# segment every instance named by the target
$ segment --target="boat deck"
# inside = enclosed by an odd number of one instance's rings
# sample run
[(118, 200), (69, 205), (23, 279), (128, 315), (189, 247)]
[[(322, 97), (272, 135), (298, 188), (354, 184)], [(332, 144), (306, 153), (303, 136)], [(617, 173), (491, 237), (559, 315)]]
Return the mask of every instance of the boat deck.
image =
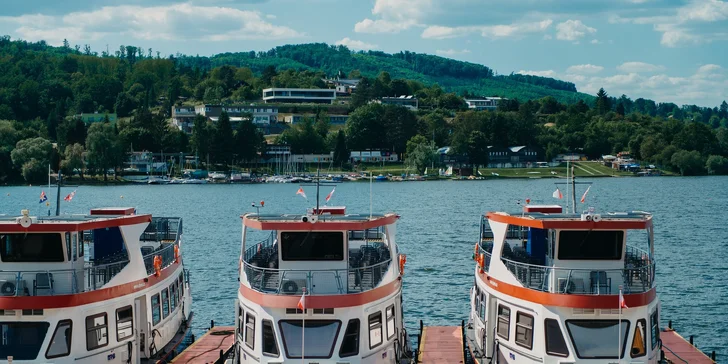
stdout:
[(689, 342), (675, 331), (669, 328), (663, 330), (660, 334), (660, 339), (662, 340), (665, 357), (669, 362), (677, 364), (687, 363), (692, 364), (713, 364), (717, 363)]
[(465, 363), (464, 352), (463, 332), (461, 326), (426, 326), (422, 328), (420, 340), (418, 346), (417, 363), (431, 364), (442, 363)]
[(232, 348), (235, 342), (235, 327), (229, 326), (218, 326), (211, 329), (171, 361), (171, 363), (185, 364), (190, 363), (212, 363), (222, 363), (224, 358)]

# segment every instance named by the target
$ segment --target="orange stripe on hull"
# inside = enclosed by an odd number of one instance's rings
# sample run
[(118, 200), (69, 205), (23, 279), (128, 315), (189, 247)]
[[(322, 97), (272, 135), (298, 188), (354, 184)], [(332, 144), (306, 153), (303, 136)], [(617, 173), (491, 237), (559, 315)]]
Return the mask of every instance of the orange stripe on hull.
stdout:
[[(523, 300), (546, 306), (603, 309), (619, 308), (619, 295), (590, 295), (564, 294), (543, 292), (516, 286), (500, 281), (490, 276), (486, 273), (479, 273), (480, 279), (491, 289), (509, 296)], [(638, 294), (627, 294), (623, 295), (625, 303), (628, 307), (637, 307), (649, 305), (656, 297), (656, 290), (653, 288), (647, 292)]]
[(53, 309), (79, 306), (113, 299), (117, 298), (147, 289), (163, 281), (179, 271), (176, 265), (181, 267), (181, 263), (174, 263), (161, 271), (159, 277), (152, 275), (146, 278), (112, 287), (100, 289), (92, 291), (75, 294), (48, 296), (28, 296), (0, 297), (0, 309)]
[[(305, 302), (307, 308), (341, 308), (358, 306), (362, 306), (389, 296), (401, 290), (401, 279), (396, 280), (380, 287), (365, 292), (352, 294), (330, 295), (323, 295), (319, 296), (315, 295), (306, 296)], [(263, 307), (278, 308), (296, 308), (301, 296), (297, 295), (289, 295), (267, 294), (259, 292), (241, 284), (238, 292), (245, 298)]]

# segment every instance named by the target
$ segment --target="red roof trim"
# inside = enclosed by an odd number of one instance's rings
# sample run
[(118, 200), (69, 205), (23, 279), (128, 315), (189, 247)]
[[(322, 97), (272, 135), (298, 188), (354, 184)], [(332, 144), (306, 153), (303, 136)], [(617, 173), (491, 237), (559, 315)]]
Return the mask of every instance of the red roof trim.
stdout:
[[(378, 288), (360, 293), (353, 294), (331, 295), (312, 295), (306, 296), (306, 308), (342, 308), (360, 306), (379, 300), (401, 291), (402, 283), (400, 279), (396, 280)], [(299, 295), (291, 295), (265, 294), (254, 290), (241, 284), (238, 292), (245, 298), (263, 307), (276, 308), (296, 308), (301, 296)]]
[(262, 221), (255, 219), (248, 218), (247, 215), (242, 216), (244, 225), (248, 227), (260, 230), (274, 230), (297, 231), (339, 231), (362, 230), (388, 225), (394, 224), (400, 216), (389, 214), (382, 217), (371, 220), (357, 221), (344, 221), (340, 220), (332, 221), (320, 221), (316, 223), (293, 221)]
[(154, 286), (162, 282), (169, 277), (179, 273), (182, 267), (181, 263), (174, 263), (161, 271), (159, 277), (152, 275), (146, 278), (112, 287), (105, 288), (83, 293), (51, 296), (29, 296), (7, 297), (0, 297), (0, 309), (53, 309), (74, 307), (104, 301), (135, 293)]
[(651, 225), (651, 219), (639, 220), (618, 220), (604, 219), (598, 222), (591, 221), (569, 220), (541, 220), (528, 217), (523, 217), (492, 212), (490, 212), (485, 215), (489, 220), (506, 224), (520, 226), (537, 228), (542, 229), (575, 229), (590, 230), (594, 229), (617, 230), (645, 229)]
[(47, 221), (33, 223), (30, 227), (24, 228), (19, 224), (10, 222), (0, 224), (0, 232), (68, 232), (99, 229), (103, 228), (125, 226), (151, 222), (152, 216), (148, 214), (143, 215), (135, 215), (111, 218), (107, 218), (101, 217), (97, 219), (86, 221), (65, 221), (61, 222)]
[(99, 208), (90, 210), (90, 215), (133, 215), (136, 209), (132, 207), (123, 208), (122, 206), (118, 208)]

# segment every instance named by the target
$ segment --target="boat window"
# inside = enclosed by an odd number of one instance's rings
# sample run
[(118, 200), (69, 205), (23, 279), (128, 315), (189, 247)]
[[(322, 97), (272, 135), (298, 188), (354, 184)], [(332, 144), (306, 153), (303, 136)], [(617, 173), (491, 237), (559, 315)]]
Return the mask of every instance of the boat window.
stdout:
[(564, 357), (569, 357), (569, 351), (565, 341), (558, 321), (553, 319), (545, 319), (544, 323), (545, 333), (545, 339), (546, 353), (550, 355)]
[(395, 337), (395, 322), (394, 305), (391, 305), (385, 310), (387, 327), (387, 340), (390, 340), (394, 335)]
[(71, 242), (70, 240), (71, 248), (71, 256), (74, 262), (75, 261), (77, 260), (77, 235), (76, 233), (72, 233), (71, 236)]
[(274, 331), (272, 322), (269, 320), (262, 320), (262, 348), (263, 354), (268, 356), (279, 357), (279, 352)]
[(50, 324), (46, 322), (0, 322), (0, 332), (2, 340), (0, 343), (0, 358), (6, 358), (13, 355), (14, 360), (35, 360), (42, 346)]
[(608, 231), (586, 230), (578, 231), (561, 231), (559, 234), (558, 258), (564, 260), (620, 260), (622, 257), (622, 250), (624, 235), (624, 231)]
[(255, 317), (250, 313), (246, 313), (245, 336), (245, 343), (249, 348), (254, 349), (255, 335)]
[(106, 312), (101, 314), (94, 315), (86, 318), (86, 346), (89, 351), (108, 345), (108, 335), (107, 316)]
[(344, 236), (342, 232), (281, 232), (281, 239), (282, 242), (281, 247), (282, 260), (287, 261), (342, 261), (344, 258)]
[(631, 347), (630, 354), (632, 358), (639, 357), (646, 355), (646, 323), (645, 319), (641, 319), (637, 321), (634, 333)]
[(152, 317), (153, 325), (157, 325), (161, 320), (160, 301), (159, 294), (156, 294), (151, 297), (152, 315)]
[(660, 335), (658, 310), (657, 309), (651, 314), (650, 318), (651, 330), (651, 341), (652, 349), (655, 349), (658, 344)]
[(184, 296), (184, 280), (183, 278), (184, 272), (180, 273), (178, 280), (179, 288), (179, 294), (180, 300), (182, 300)]
[(304, 320), (282, 320), (278, 322), (281, 330), (281, 335), (287, 357), (291, 359), (295, 358), (300, 359), (302, 354), (301, 350), (303, 341), (305, 348), (305, 358), (315, 358), (326, 359), (331, 358), (342, 321), (334, 320)]
[(13, 234), (0, 234), (0, 254), (3, 262), (65, 262), (61, 234), (56, 233), (35, 233), (31, 234), (21, 233), (15, 233)]
[(359, 351), (359, 341), (360, 319), (351, 319), (348, 323), (342, 342), (339, 353), (339, 357), (343, 358), (358, 355)]
[(68, 262), (72, 260), (71, 255), (71, 234), (70, 232), (66, 232), (65, 235), (65, 241), (67, 253)]
[(515, 338), (516, 344), (523, 347), (528, 349), (532, 349), (533, 345), (533, 327), (534, 321), (533, 316), (520, 312), (517, 312), (516, 323)]
[(370, 349), (374, 348), (382, 344), (383, 340), (382, 325), (382, 317), (381, 312), (376, 312), (376, 313), (369, 315), (369, 343)]
[(70, 355), (72, 333), (72, 320), (61, 320), (58, 324), (51, 339), (50, 343), (46, 352), (46, 358), (51, 359)]
[(239, 335), (241, 340), (243, 339), (244, 335), (244, 320), (243, 322), (244, 312), (242, 308), (243, 307), (238, 307), (237, 327), (238, 335)]
[(127, 306), (116, 310), (117, 339), (118, 343), (124, 340), (133, 336), (133, 311), (131, 306)]
[(480, 303), (480, 316), (484, 323), (486, 320), (486, 303), (487, 301), (485, 292), (481, 292)]
[(80, 232), (78, 233), (80, 237), (78, 240), (79, 245), (78, 246), (78, 257), (80, 258), (84, 258), (85, 254), (84, 249), (84, 236), (85, 232)]
[(510, 313), (510, 310), (507, 306), (499, 305), (498, 308), (498, 312), (497, 333), (498, 335), (508, 341), (509, 337)]
[(616, 359), (613, 342), (621, 335), (622, 341), (619, 355), (620, 359), (624, 354), (624, 351), (630, 324), (628, 320), (622, 320), (620, 326), (620, 321), (616, 320), (567, 320), (566, 324), (577, 355), (581, 359)]
[(169, 287), (170, 301), (170, 312), (172, 312), (175, 310), (178, 296), (177, 297), (176, 288), (176, 284), (174, 283)]
[(162, 312), (163, 316), (161, 317), (165, 318), (169, 316), (169, 294), (168, 289), (164, 288), (161, 292)]

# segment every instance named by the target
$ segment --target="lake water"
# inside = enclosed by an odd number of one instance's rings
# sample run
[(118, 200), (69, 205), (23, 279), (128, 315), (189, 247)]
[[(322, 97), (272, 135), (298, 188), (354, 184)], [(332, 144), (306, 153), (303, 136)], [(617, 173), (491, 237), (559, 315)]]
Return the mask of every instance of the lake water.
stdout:
[[(609, 178), (595, 179), (586, 203), (577, 207), (596, 206), (598, 211), (644, 210), (654, 213), (658, 291), (662, 304), (662, 326), (672, 319), (673, 326), (684, 336), (694, 335), (696, 345), (706, 352), (717, 351), (719, 362), (728, 355), (728, 214), (728, 177), (704, 177), (690, 178)], [(529, 198), (535, 203), (553, 203), (554, 180), (546, 179), (520, 180), (454, 181), (386, 183), (373, 183), (373, 212), (396, 212), (402, 216), (398, 224), (398, 241), (401, 251), (408, 256), (404, 282), (405, 318), (411, 333), (415, 332), (420, 318), (427, 324), (455, 325), (468, 316), (468, 291), (473, 281), (472, 249), (479, 236), (480, 215), (489, 210), (516, 211), (519, 207), (515, 200)], [(106, 206), (133, 206), (141, 213), (151, 213), (156, 216), (182, 216), (184, 223), (184, 253), (186, 267), (191, 271), (195, 318), (193, 325), (198, 336), (214, 320), (219, 325), (232, 325), (234, 321), (234, 301), (237, 290), (237, 263), (240, 247), (242, 213), (253, 212), (251, 202), (265, 200), (265, 213), (302, 212), (314, 202), (315, 187), (306, 187), (310, 203), (295, 194), (298, 184), (260, 184), (256, 185), (154, 185), (98, 187), (80, 186), (73, 201), (61, 203), (65, 213), (87, 213), (90, 208)], [(22, 208), (30, 208), (33, 215), (46, 213), (45, 206), (37, 203), (40, 187), (0, 187), (0, 213), (17, 215)], [(337, 187), (331, 204), (346, 206), (351, 213), (369, 213), (370, 184), (366, 183), (343, 183)], [(330, 190), (321, 188), (322, 199)], [(56, 200), (54, 188), (48, 199)], [(74, 189), (65, 187), (62, 196)]]

